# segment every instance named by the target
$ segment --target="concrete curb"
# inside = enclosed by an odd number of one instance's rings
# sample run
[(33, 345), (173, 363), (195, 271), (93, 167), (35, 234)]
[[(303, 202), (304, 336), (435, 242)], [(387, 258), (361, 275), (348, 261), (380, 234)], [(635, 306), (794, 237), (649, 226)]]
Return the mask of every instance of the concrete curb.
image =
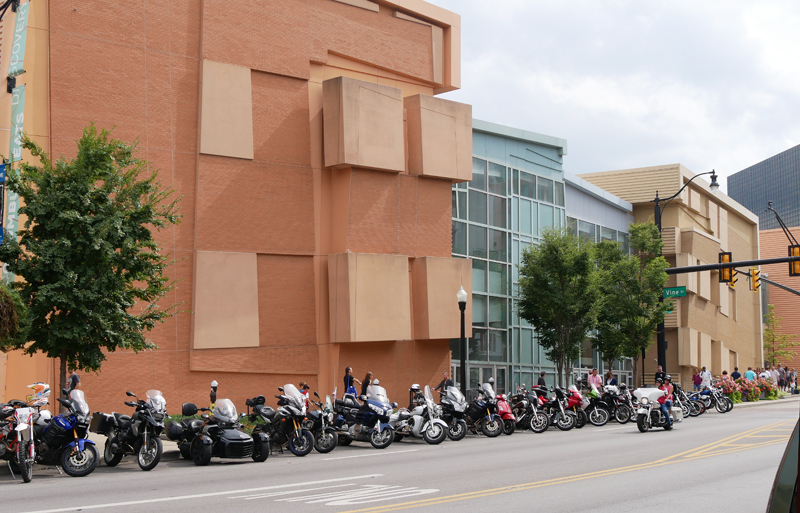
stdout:
[(789, 403), (800, 403), (800, 395), (794, 395), (789, 397), (782, 397), (776, 400), (767, 400), (765, 399), (757, 401), (750, 401), (746, 402), (738, 403), (734, 405), (734, 409), (745, 407), (745, 408), (758, 406), (761, 405), (773, 405)]

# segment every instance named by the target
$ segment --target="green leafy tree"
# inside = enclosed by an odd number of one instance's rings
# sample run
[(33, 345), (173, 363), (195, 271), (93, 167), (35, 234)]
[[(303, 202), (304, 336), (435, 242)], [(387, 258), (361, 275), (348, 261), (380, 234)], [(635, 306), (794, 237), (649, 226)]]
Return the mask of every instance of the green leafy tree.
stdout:
[(0, 282), (0, 348), (14, 344), (21, 345), (27, 342), (27, 334), (30, 320), (27, 307), (18, 293), (4, 284)]
[(580, 345), (594, 325), (596, 314), (597, 292), (592, 275), (595, 265), (592, 255), (592, 244), (584, 242), (574, 237), (565, 230), (545, 230), (540, 243), (525, 250), (520, 267), (520, 291), (518, 307), (520, 316), (530, 322), (536, 328), (540, 344), (544, 349), (548, 358), (556, 364), (559, 385), (565, 385), (564, 378), (568, 379), (572, 363), (579, 356)]
[(0, 350), (21, 349), (31, 355), (39, 352), (60, 360), (60, 386), (65, 387), (67, 367), (97, 372), (105, 358), (104, 351), (123, 349), (138, 351), (157, 347), (144, 335), (175, 312), (175, 304), (162, 309), (158, 303), (174, 285), (163, 273), (173, 260), (161, 253), (151, 232), (179, 222), (178, 199), (172, 198), (173, 191), (160, 185), (156, 172), (150, 172), (146, 162), (135, 156), (136, 146), (112, 139), (106, 130), (99, 131), (92, 125), (85, 129), (77, 145), (77, 155), (73, 160), (60, 159), (55, 162), (37, 145), (25, 136), (23, 145), (41, 165), (23, 164), (8, 175), (8, 189), (20, 195), (24, 205), (19, 212), (26, 220), (18, 240), (7, 235), (0, 249), (0, 260), (6, 263), (8, 270), (25, 280), (14, 284), (28, 310), (27, 338), (13, 337), (0, 340)]
[(797, 347), (793, 341), (797, 334), (785, 334), (781, 333), (780, 321), (783, 319), (777, 316), (774, 311), (774, 305), (769, 304), (767, 313), (764, 317), (763, 344), (765, 361), (770, 363), (774, 367), (779, 363), (784, 362), (797, 354)]
[(620, 328), (625, 321), (626, 312), (618, 297), (622, 291), (618, 279), (620, 273), (629, 272), (625, 260), (630, 257), (624, 253), (620, 244), (612, 241), (603, 241), (595, 245), (595, 256), (597, 268), (595, 278), (599, 293), (597, 313), (597, 321), (591, 345), (601, 354), (606, 369), (612, 369), (615, 361), (623, 357), (625, 353), (626, 335)]

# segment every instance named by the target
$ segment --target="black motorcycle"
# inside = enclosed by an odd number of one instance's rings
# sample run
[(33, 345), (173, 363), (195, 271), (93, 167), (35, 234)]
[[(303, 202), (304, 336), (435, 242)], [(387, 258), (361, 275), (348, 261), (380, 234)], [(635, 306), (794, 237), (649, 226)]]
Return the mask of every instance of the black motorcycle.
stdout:
[[(309, 411), (306, 419), (303, 423), (304, 427), (310, 431), (314, 437), (314, 449), (320, 453), (327, 453), (332, 451), (337, 445), (338, 439), (338, 435), (336, 431), (332, 426), (334, 415), (330, 396), (326, 396), (325, 402), (310, 400), (318, 409)], [(314, 396), (320, 399), (319, 394), (314, 391)]]
[(549, 420), (546, 414), (542, 412), (539, 406), (538, 396), (534, 391), (527, 391), (524, 384), (519, 388), (517, 393), (511, 396), (511, 402), (512, 412), (517, 419), (516, 428), (521, 430), (530, 428), (534, 433), (541, 433), (547, 430), (549, 426)]
[(48, 423), (34, 425), (35, 445), (37, 450), (36, 457), (37, 462), (48, 465), (60, 465), (67, 474), (74, 477), (83, 477), (93, 472), (99, 461), (99, 454), (93, 441), (88, 439), (89, 428), (91, 417), (89, 408), (82, 390), (74, 390), (70, 392), (63, 390), (64, 394), (68, 396), (68, 400), (57, 398), (58, 402), (66, 408), (66, 413), (54, 416)]
[(571, 430), (577, 424), (577, 417), (574, 413), (567, 410), (567, 397), (563, 389), (559, 387), (551, 388), (555, 395), (548, 397), (546, 388), (541, 386), (537, 386), (532, 388), (536, 394), (544, 399), (544, 403), (541, 410), (548, 416), (550, 425), (554, 425), (563, 431)]
[(465, 398), (458, 388), (451, 386), (444, 392), (438, 391), (441, 396), (440, 404), (442, 408), (442, 413), (440, 417), (448, 426), (448, 438), (454, 441), (458, 441), (464, 438), (467, 433), (467, 424), (465, 418), (465, 412), (468, 405)]
[(473, 432), (481, 432), (488, 437), (498, 437), (503, 431), (503, 422), (501, 417), (496, 414), (496, 395), (490, 383), (485, 383), (478, 389), (476, 389), (477, 395), (469, 404), (465, 413), (465, 419), (468, 429)]
[(267, 435), (273, 447), (278, 447), (280, 451), (287, 447), (295, 456), (304, 456), (310, 453), (314, 447), (314, 437), (311, 431), (303, 427), (306, 411), (305, 398), (293, 384), (288, 384), (279, 389), (283, 394), (274, 396), (278, 399), (278, 407), (277, 411), (270, 407), (265, 405), (263, 396), (259, 396), (249, 401), (248, 407), (253, 406), (254, 412), (250, 418), (255, 421), (262, 421), (253, 429), (253, 436), (262, 434)]
[(601, 397), (602, 401), (606, 404), (607, 408), (611, 415), (618, 423), (623, 424), (627, 423), (633, 415), (633, 411), (631, 407), (627, 405), (625, 399), (621, 396), (619, 387), (612, 385), (605, 385), (603, 393)]
[[(203, 414), (201, 418), (187, 418), (179, 423), (172, 421), (167, 428), (167, 435), (169, 439), (178, 443), (181, 454), (185, 459), (192, 459), (197, 466), (208, 465), (212, 457), (239, 459), (251, 457), (256, 462), (265, 462), (269, 455), (269, 437), (264, 433), (255, 433), (251, 437), (239, 423), (234, 403), (228, 399), (218, 399), (214, 405), (211, 415)], [(208, 408), (199, 408), (193, 403), (183, 403), (182, 414), (186, 417), (192, 417), (200, 411), (209, 412)]]
[(145, 471), (149, 471), (157, 466), (161, 458), (163, 450), (163, 445), (160, 439), (160, 435), (164, 428), (164, 419), (166, 415), (166, 402), (159, 390), (147, 390), (146, 395), (146, 400), (140, 400), (130, 391), (125, 392), (127, 396), (135, 398), (135, 401), (126, 401), (125, 405), (136, 408), (134, 414), (130, 416), (114, 412), (110, 414), (95, 412), (90, 427), (90, 431), (107, 436), (103, 456), (106, 465), (112, 467), (117, 466), (125, 454), (135, 454), (140, 468)]

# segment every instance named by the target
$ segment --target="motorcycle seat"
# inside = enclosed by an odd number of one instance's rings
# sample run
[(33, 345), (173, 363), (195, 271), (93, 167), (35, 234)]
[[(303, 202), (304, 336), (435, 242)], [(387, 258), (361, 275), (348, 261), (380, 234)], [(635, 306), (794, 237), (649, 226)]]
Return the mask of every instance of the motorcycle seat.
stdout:
[(204, 423), (201, 419), (190, 419), (186, 424), (186, 429), (191, 432), (195, 433), (199, 432), (202, 428)]
[(118, 413), (113, 413), (114, 417), (115, 417), (118, 424), (121, 428), (129, 426), (131, 422), (131, 417), (127, 415), (125, 415)]
[(264, 405), (259, 405), (255, 407), (255, 411), (261, 415), (266, 418), (271, 419), (276, 415), (276, 411), (272, 408), (268, 406)]
[(336, 405), (345, 407), (350, 408), (359, 408), (360, 404), (357, 402), (353, 396), (348, 394), (342, 399), (336, 399)]

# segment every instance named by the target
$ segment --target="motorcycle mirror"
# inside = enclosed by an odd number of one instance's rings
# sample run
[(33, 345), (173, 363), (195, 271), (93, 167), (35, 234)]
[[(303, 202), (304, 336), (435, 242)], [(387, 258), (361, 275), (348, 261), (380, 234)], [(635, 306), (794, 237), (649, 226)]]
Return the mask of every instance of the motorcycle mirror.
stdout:
[(367, 396), (366, 395), (363, 395), (359, 396), (359, 398), (361, 401), (365, 401), (367, 400)]
[(314, 397), (315, 396), (318, 398), (320, 398), (319, 394), (318, 394), (316, 390), (314, 393)]
[(392, 407), (394, 408), (398, 408), (398, 403), (394, 402), (392, 402)]
[(130, 397), (136, 397), (135, 394), (134, 394), (130, 391), (126, 391), (126, 395)]
[(278, 387), (278, 390), (282, 392), (284, 392), (284, 391), (283, 387)]

